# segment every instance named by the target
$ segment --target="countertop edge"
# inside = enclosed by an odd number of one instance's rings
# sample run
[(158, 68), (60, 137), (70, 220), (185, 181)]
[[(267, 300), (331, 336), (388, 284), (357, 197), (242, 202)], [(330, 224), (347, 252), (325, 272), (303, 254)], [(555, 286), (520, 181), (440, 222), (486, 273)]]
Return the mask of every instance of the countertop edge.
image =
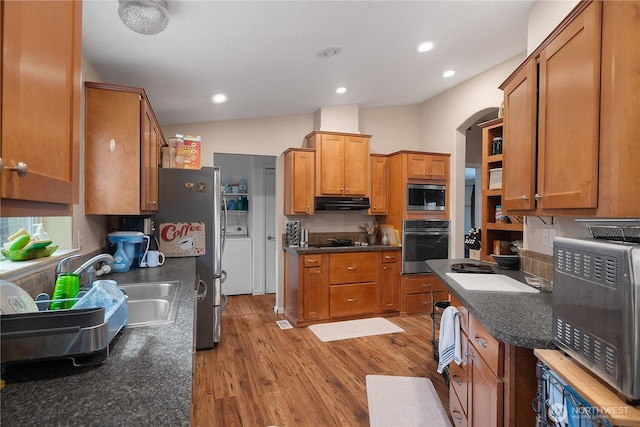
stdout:
[[(469, 311), (494, 337), (507, 344), (527, 348), (556, 349), (551, 329), (552, 324), (551, 307), (551, 294), (544, 292), (537, 294), (513, 294), (489, 292), (468, 292), (445, 274), (452, 271), (451, 264), (463, 262), (479, 263), (475, 260), (463, 259), (448, 260), (426, 260), (427, 264), (433, 272), (451, 292)], [(498, 269), (495, 264), (484, 263), (493, 267), (500, 274), (504, 274), (524, 283), (524, 273), (520, 271)]]

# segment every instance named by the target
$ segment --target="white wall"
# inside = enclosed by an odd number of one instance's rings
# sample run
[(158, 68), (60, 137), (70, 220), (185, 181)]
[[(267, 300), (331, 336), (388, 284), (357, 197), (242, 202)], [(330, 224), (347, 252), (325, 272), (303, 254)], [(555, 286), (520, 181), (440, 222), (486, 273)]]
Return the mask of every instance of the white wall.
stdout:
[(529, 12), (528, 26), (527, 54), (531, 53), (555, 28), (570, 12), (579, 2), (579, 0), (543, 0), (541, 1), (536, 1), (532, 6)]
[(503, 100), (503, 92), (497, 88), (518, 66), (526, 56), (522, 54), (495, 67), (425, 102), (420, 105), (419, 135), (420, 139), (419, 148), (424, 151), (451, 153), (451, 193), (450, 197), (451, 227), (451, 258), (464, 257), (464, 177), (466, 142), (465, 132), (468, 127), (486, 114), (488, 110), (498, 108)]

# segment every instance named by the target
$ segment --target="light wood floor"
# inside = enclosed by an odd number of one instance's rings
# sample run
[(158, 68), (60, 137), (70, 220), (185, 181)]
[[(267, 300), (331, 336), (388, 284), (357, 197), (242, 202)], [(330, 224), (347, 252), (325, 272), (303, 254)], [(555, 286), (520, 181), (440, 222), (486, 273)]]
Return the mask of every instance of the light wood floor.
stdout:
[(253, 296), (230, 296), (223, 318), (221, 342), (214, 348), (197, 352), (195, 358), (196, 365), (193, 392), (192, 425), (199, 426), (304, 427), (365, 426), (369, 425), (365, 377), (367, 374), (430, 377), (448, 413), (448, 390), (441, 375), (437, 374), (430, 341), (431, 329), (429, 315), (387, 318), (407, 332), (322, 343), (307, 327), (281, 330), (274, 321), (285, 318), (274, 313), (275, 295)]

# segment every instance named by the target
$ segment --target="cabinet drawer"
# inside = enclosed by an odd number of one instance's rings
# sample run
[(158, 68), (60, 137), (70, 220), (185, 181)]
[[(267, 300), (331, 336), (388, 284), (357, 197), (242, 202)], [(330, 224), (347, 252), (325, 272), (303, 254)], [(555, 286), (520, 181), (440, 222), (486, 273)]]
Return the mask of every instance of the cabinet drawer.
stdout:
[(459, 427), (467, 427), (468, 424), (467, 417), (460, 402), (459, 402), (458, 398), (455, 393), (450, 393), (449, 403), (449, 407), (454, 424), (454, 426)]
[(430, 293), (422, 293), (418, 294), (405, 295), (404, 300), (403, 311), (409, 314), (423, 313), (427, 313), (431, 311), (431, 297)]
[(376, 296), (375, 283), (360, 283), (362, 284), (335, 285), (330, 287), (330, 316), (335, 317), (364, 314), (374, 312), (376, 307)]
[(303, 258), (303, 263), (304, 267), (318, 267), (322, 265), (322, 255), (320, 254), (313, 254), (311, 255), (305, 255)]
[(367, 282), (375, 282), (377, 274), (376, 264), (380, 263), (379, 259), (380, 253), (372, 252), (357, 252), (355, 253), (338, 253), (330, 254), (329, 263), (330, 261), (330, 284), (345, 284)]
[(468, 377), (462, 367), (454, 363), (449, 364), (450, 370), (450, 400), (455, 395), (458, 400), (463, 413), (467, 416), (467, 412), (468, 384), (469, 384)]
[(396, 251), (386, 251), (382, 253), (382, 262), (385, 263), (393, 263), (397, 262), (397, 258), (398, 252)]
[(469, 312), (454, 295), (450, 294), (450, 299), (451, 305), (457, 308), (460, 314), (460, 325), (462, 330), (467, 334), (469, 334)]
[(432, 289), (435, 291), (446, 291), (445, 287), (438, 278), (431, 274), (426, 274), (424, 275), (408, 275), (402, 276), (403, 288), (404, 294), (409, 294), (427, 292)]
[(504, 349), (504, 344), (492, 336), (473, 315), (469, 315), (469, 340), (473, 347), (476, 354), (480, 355), (495, 375), (499, 377), (502, 376), (503, 371)]

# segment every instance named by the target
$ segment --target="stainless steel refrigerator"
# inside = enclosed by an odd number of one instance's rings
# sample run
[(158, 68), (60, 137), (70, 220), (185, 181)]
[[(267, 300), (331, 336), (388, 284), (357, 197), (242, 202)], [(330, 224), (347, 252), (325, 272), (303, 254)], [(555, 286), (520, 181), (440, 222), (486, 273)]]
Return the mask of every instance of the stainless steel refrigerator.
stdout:
[(159, 208), (155, 218), (156, 229), (161, 232), (160, 226), (164, 223), (204, 223), (204, 245), (200, 244), (204, 250), (204, 254), (196, 256), (196, 289), (197, 293), (195, 331), (196, 350), (214, 347), (221, 340), (222, 302), (226, 298), (221, 291), (221, 284), (227, 272), (223, 272), (221, 263), (224, 246), (225, 211), (220, 207), (224, 205), (223, 194), (221, 190), (221, 173), (219, 167), (204, 167), (198, 170), (159, 168)]

